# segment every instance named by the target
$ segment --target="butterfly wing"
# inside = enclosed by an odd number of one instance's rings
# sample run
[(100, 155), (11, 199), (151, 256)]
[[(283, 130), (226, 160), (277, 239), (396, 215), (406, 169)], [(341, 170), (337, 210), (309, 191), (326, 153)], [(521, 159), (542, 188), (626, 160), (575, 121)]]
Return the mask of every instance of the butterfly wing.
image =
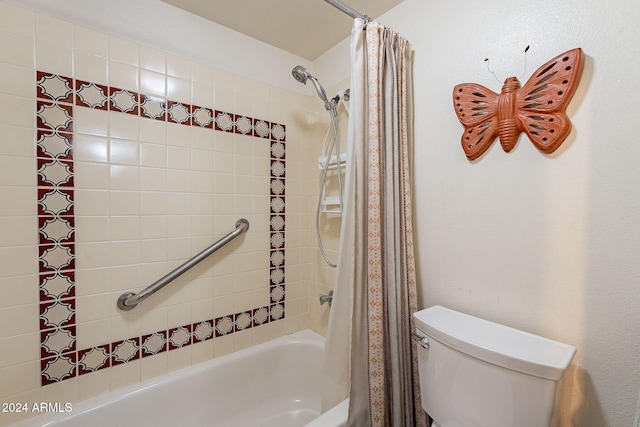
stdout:
[(540, 113), (540, 112), (524, 114), (519, 115), (524, 130), (534, 145), (542, 152), (549, 154), (555, 151), (564, 141), (571, 131), (571, 123), (567, 115), (562, 111), (558, 111), (553, 113)]
[(453, 92), (454, 109), (459, 120), (465, 129), (461, 139), (462, 146), (469, 160), (474, 160), (483, 154), (491, 145), (498, 135), (497, 111), (498, 107), (498, 95), (485, 87), (477, 84), (467, 83), (455, 85)]
[(537, 148), (546, 153), (550, 153), (556, 150), (569, 134), (571, 129), (571, 123), (565, 112), (568, 105), (576, 90), (581, 77), (584, 65), (584, 56), (581, 48), (576, 48), (554, 58), (539, 68), (518, 92), (516, 98), (516, 108), (524, 130)]

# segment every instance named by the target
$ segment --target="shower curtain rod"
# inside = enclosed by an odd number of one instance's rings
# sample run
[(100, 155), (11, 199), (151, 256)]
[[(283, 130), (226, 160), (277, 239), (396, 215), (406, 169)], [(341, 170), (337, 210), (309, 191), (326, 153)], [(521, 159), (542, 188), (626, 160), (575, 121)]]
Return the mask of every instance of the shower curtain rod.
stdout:
[(324, 0), (328, 3), (353, 18), (358, 18), (362, 19), (366, 22), (370, 22), (370, 17), (367, 16), (360, 13), (354, 9), (338, 0)]

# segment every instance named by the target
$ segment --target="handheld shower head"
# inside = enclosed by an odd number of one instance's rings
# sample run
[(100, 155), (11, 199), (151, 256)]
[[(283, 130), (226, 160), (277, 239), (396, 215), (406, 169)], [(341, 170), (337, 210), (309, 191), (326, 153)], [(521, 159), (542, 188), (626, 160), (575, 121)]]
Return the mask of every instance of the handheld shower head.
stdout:
[(316, 78), (310, 74), (308, 70), (300, 65), (296, 65), (292, 70), (292, 74), (295, 79), (299, 82), (306, 85), (307, 80), (311, 80), (320, 98), (324, 103), (327, 110), (331, 110), (332, 106), (327, 97), (326, 93), (324, 89)]
[(296, 81), (297, 81), (303, 84), (306, 84), (307, 79), (310, 77), (310, 73), (303, 66), (299, 65), (296, 65), (292, 70), (292, 74)]

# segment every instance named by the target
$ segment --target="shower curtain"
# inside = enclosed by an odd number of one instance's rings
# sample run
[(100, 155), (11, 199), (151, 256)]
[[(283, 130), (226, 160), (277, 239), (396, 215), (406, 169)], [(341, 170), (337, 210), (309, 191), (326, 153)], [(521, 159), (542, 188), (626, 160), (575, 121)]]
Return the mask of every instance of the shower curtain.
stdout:
[(324, 389), (323, 409), (328, 409), (349, 395), (349, 426), (427, 426), (426, 416), (420, 404), (416, 349), (410, 338), (413, 327), (412, 313), (417, 310), (416, 279), (412, 230), (411, 160), (413, 140), (412, 107), (412, 50), (405, 38), (375, 22), (366, 23), (356, 18), (351, 37), (351, 95), (349, 121), (348, 162), (345, 178), (345, 199), (341, 231), (340, 251), (326, 346), (325, 371), (328, 379)]

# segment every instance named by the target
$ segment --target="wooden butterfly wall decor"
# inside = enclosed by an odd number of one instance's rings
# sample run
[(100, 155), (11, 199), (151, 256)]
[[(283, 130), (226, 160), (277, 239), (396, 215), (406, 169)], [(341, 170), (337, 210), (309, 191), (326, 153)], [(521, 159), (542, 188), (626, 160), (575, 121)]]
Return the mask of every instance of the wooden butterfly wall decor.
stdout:
[(535, 146), (544, 153), (552, 153), (558, 148), (570, 133), (571, 123), (565, 111), (578, 86), (584, 66), (584, 56), (581, 48), (576, 48), (554, 58), (539, 68), (522, 87), (516, 77), (510, 77), (506, 79), (499, 95), (481, 85), (470, 83), (455, 85), (453, 92), (453, 101), (456, 114), (465, 129), (461, 139), (462, 146), (469, 160), (475, 160), (484, 153), (498, 136), (505, 152), (510, 152), (518, 140), (520, 133), (524, 131)]

